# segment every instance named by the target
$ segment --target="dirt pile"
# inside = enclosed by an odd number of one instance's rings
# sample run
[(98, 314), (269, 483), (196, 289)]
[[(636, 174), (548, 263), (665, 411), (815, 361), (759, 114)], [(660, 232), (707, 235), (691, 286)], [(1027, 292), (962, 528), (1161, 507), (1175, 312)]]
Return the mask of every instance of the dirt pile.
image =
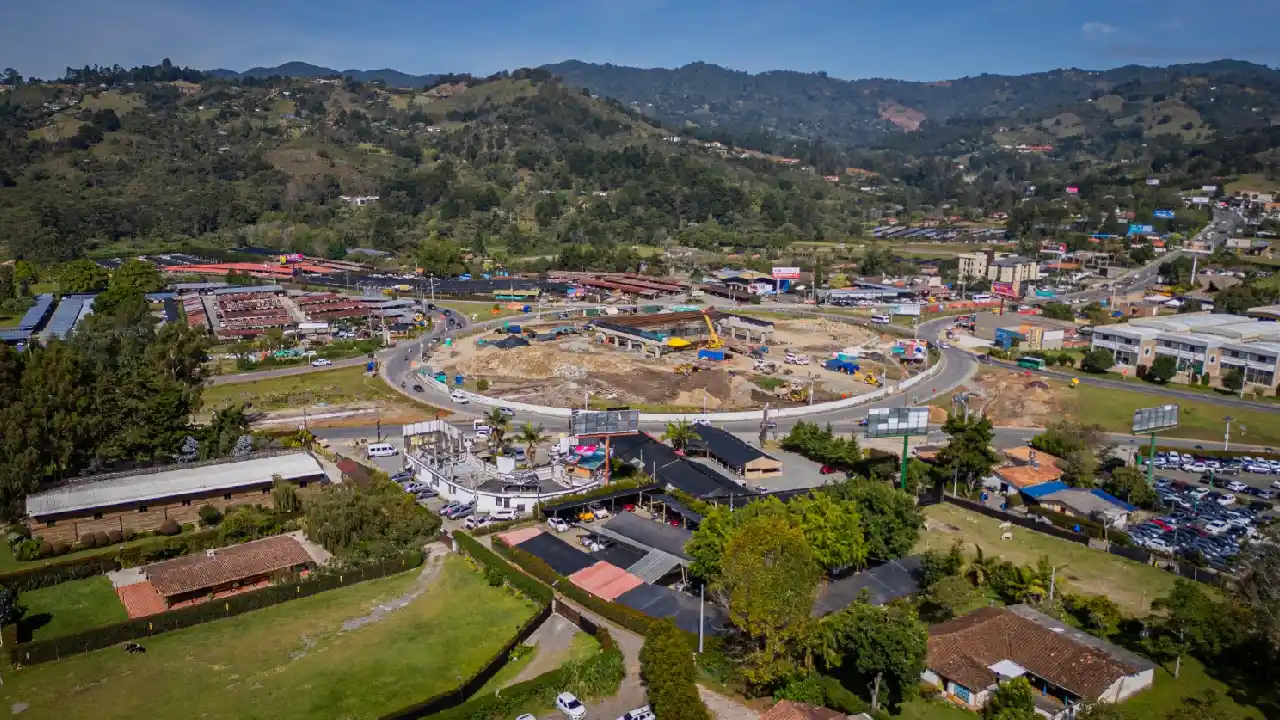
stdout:
[(972, 411), (985, 413), (997, 425), (1020, 427), (1040, 427), (1075, 415), (1075, 398), (1072, 389), (1038, 380), (1030, 380), (1023, 374), (1010, 371), (986, 369), (973, 379), (965, 390), (971, 393), (970, 406)]
[(548, 345), (533, 345), (505, 350), (489, 350), (460, 362), (451, 369), (469, 376), (496, 377), (527, 379), (584, 379), (592, 374), (627, 371), (629, 363), (625, 357), (600, 353), (578, 352), (566, 352), (567, 348), (560, 348)]

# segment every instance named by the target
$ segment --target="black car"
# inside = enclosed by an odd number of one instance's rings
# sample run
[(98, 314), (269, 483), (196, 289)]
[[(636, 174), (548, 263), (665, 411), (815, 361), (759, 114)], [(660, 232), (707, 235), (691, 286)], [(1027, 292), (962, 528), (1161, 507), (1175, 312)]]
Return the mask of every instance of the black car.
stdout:
[(420, 384), (416, 384), (412, 386), (412, 390), (415, 392), (420, 392), (418, 393), (424, 392), (424, 387)]

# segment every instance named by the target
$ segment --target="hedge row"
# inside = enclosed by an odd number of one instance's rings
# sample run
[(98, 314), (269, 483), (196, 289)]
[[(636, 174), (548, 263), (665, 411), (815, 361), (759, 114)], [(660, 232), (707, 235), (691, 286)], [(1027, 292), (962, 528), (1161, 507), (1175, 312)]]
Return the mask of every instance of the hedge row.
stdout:
[(698, 675), (692, 652), (677, 626), (671, 620), (663, 620), (653, 623), (640, 653), (640, 672), (650, 704), (656, 716), (665, 720), (709, 720), (711, 714), (699, 695), (694, 679)]
[(229, 617), (353, 584), (402, 572), (422, 564), (424, 553), (415, 550), (389, 560), (344, 570), (339, 574), (327, 574), (265, 588), (154, 615), (91, 629), (80, 633), (22, 644), (11, 649), (11, 662), (26, 665), (57, 660), (61, 658)]
[[(549, 604), (555, 595), (551, 587), (514, 568), (492, 551), (464, 532), (455, 532), (452, 536), (461, 551), (486, 568), (486, 572), (500, 573), (507, 583), (531, 599)], [(495, 543), (495, 547), (504, 547), (499, 543)]]
[(526, 523), (530, 522), (530, 518), (519, 518), (513, 520), (495, 523), (490, 523), (480, 528), (467, 531), (474, 537), (480, 537), (499, 532), (502, 532)]
[(541, 559), (518, 548), (512, 548), (499, 541), (492, 544), (496, 551), (547, 585), (552, 587), (578, 604), (617, 624), (641, 635), (647, 634), (655, 619), (635, 609), (616, 603), (603, 600), (578, 587), (556, 572)]

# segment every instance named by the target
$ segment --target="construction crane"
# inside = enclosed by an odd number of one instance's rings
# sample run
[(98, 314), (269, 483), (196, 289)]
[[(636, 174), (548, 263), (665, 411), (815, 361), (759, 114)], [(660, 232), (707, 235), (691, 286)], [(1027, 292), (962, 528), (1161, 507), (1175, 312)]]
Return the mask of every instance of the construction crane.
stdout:
[(706, 346), (707, 349), (718, 349), (722, 348), (724, 344), (714, 327), (711, 319), (708, 313), (704, 312), (703, 316), (710, 335), (709, 341)]

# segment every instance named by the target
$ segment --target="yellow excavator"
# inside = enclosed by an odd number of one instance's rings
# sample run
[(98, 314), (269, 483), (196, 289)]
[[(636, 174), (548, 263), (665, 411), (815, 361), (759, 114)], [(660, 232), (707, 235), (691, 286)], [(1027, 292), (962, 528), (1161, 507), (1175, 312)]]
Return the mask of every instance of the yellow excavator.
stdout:
[(724, 343), (716, 331), (709, 315), (704, 312), (703, 316), (709, 332), (709, 339), (706, 345), (706, 349), (719, 349), (723, 347)]
[(691, 363), (685, 363), (675, 366), (674, 371), (678, 375), (688, 376), (699, 370), (699, 367)]
[(808, 399), (808, 388), (802, 383), (793, 380), (789, 385), (787, 391), (788, 399), (794, 402), (802, 402)]

